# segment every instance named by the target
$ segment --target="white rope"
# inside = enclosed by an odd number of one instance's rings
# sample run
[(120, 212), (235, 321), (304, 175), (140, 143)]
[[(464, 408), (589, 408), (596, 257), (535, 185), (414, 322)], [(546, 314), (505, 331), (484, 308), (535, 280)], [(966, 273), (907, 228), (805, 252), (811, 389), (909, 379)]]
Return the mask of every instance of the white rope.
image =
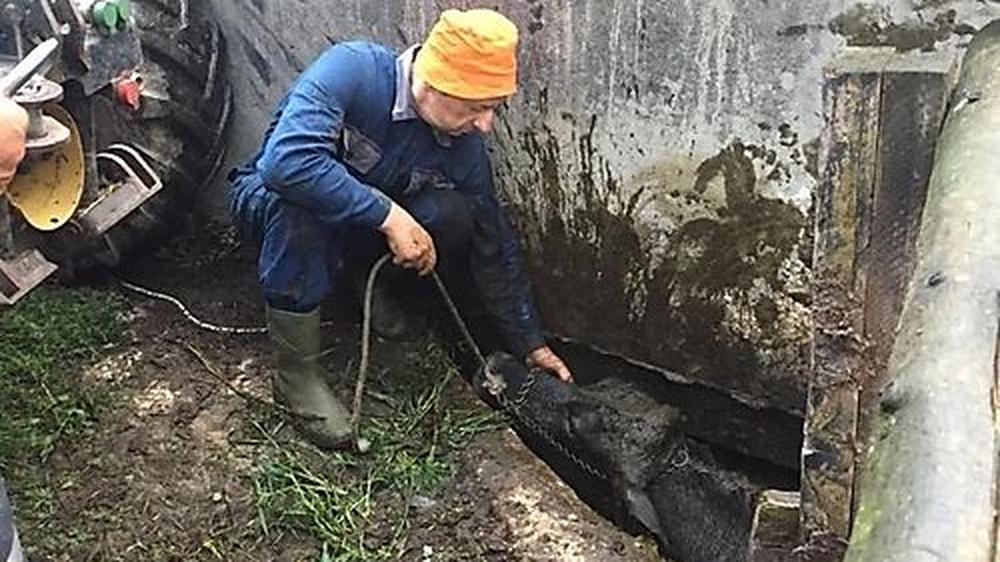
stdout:
[(267, 327), (235, 327), (219, 325), (204, 321), (198, 318), (192, 313), (188, 309), (180, 300), (170, 295), (142, 287), (123, 280), (119, 280), (120, 285), (124, 288), (140, 295), (170, 303), (177, 307), (188, 320), (200, 328), (213, 332), (220, 333), (239, 335), (264, 334), (268, 332)]

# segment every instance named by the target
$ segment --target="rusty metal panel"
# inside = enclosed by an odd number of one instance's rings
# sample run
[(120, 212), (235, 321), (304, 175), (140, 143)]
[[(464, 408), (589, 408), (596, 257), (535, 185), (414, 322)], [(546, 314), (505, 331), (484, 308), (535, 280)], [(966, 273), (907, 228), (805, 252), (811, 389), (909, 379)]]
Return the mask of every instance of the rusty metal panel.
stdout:
[(828, 69), (825, 96), (828, 122), (822, 145), (822, 178), (817, 192), (814, 267), (814, 345), (803, 453), (802, 524), (803, 539), (810, 543), (818, 537), (846, 539), (850, 531), (860, 453), (865, 448), (870, 406), (876, 397), (892, 345), (906, 289), (913, 270), (915, 245), (938, 133), (954, 66), (954, 53), (904, 53), (867, 49), (850, 49)]
[(874, 194), (872, 231), (870, 241), (863, 250), (862, 261), (867, 274), (865, 305), (865, 335), (873, 344), (873, 357), (880, 371), (884, 370), (893, 342), (908, 282), (913, 270), (916, 242), (939, 131), (942, 122), (951, 81), (947, 72), (950, 62), (944, 62), (918, 70), (886, 73), (883, 78), (882, 105), (879, 138), (879, 176)]
[(861, 332), (863, 313), (855, 291), (856, 256), (867, 225), (868, 203), (875, 181), (878, 141), (880, 97), (882, 84), (880, 70), (888, 53), (880, 50), (851, 50), (828, 68), (824, 99), (828, 121), (821, 150), (822, 177), (817, 189), (814, 267), (814, 339), (802, 461), (802, 535), (807, 542), (815, 535), (846, 537), (849, 531), (853, 484), (854, 442), (857, 420), (857, 382), (862, 362), (857, 337)]
[[(871, 205), (872, 210), (871, 233), (868, 243), (860, 249), (859, 263), (865, 279), (864, 306), (864, 332), (867, 378), (860, 387), (858, 441), (863, 445), (868, 442), (871, 423), (876, 415), (879, 390), (883, 385), (908, 285), (915, 267), (917, 239), (938, 137), (945, 113), (949, 93), (954, 79), (955, 57), (951, 52), (895, 55), (883, 75), (877, 177)], [(857, 466), (855, 480), (860, 476)]]

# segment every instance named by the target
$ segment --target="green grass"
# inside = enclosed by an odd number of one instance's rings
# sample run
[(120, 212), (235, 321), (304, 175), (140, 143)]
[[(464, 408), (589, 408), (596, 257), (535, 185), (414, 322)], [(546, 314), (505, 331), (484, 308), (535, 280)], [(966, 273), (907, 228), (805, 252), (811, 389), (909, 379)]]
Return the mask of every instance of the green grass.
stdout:
[[(123, 332), (123, 301), (115, 295), (87, 290), (43, 287), (38, 289), (14, 307), (0, 312), (0, 413), (0, 476), (6, 478), (17, 509), (19, 524), (27, 532), (43, 527), (57, 511), (56, 492), (60, 484), (46, 467), (47, 460), (59, 444), (81, 437), (93, 429), (97, 416), (110, 399), (109, 390), (83, 387), (79, 380), (80, 364), (96, 357), (121, 340)], [(63, 551), (74, 543), (90, 541), (90, 537), (70, 534), (54, 538), (41, 532), (38, 537), (57, 544), (51, 545), (54, 552)], [(42, 548), (41, 542), (35, 542), (34, 548)]]
[[(378, 562), (398, 559), (409, 530), (411, 500), (417, 495), (433, 497), (455, 472), (457, 455), (479, 434), (505, 426), (497, 416), (468, 399), (455, 401), (464, 389), (453, 364), (441, 348), (430, 344), (410, 358), (408, 372), (371, 373), (362, 433), (373, 444), (367, 453), (322, 453), (289, 436), (277, 411), (250, 402), (246, 409), (250, 441), (232, 452), (244, 458), (249, 452), (256, 462), (252, 480), (258, 518), (254, 527), (239, 526), (205, 541), (196, 559), (222, 560), (255, 544), (296, 544), (308, 536), (321, 552), (318, 559), (331, 562)], [(98, 431), (97, 421), (114, 399), (114, 388), (81, 384), (82, 365), (108, 354), (123, 339), (125, 301), (113, 293), (44, 287), (0, 316), (0, 476), (6, 477), (17, 508), (18, 525), (31, 542), (34, 552), (57, 554), (92, 548), (103, 529), (116, 528), (118, 512), (92, 511), (68, 527), (58, 522), (58, 492), (80, 478), (80, 472), (53, 469), (49, 460), (58, 447)], [(149, 560), (169, 558), (149, 550), (142, 555)]]
[(119, 342), (123, 333), (123, 303), (117, 295), (93, 291), (42, 287), (13, 308), (0, 313), (0, 413), (0, 470), (6, 471), (26, 463), (44, 463), (60, 441), (77, 436), (90, 427), (107, 396), (105, 391), (80, 387), (77, 371), (82, 362), (95, 358), (101, 352)]
[(371, 449), (365, 454), (345, 453), (321, 454), (304, 447), (275, 441), (274, 432), (265, 429), (265, 423), (255, 422), (257, 430), (266, 443), (254, 479), (259, 523), (265, 535), (291, 532), (312, 536), (324, 546), (321, 560), (332, 562), (371, 562), (398, 559), (405, 542), (409, 519), (409, 505), (415, 494), (432, 495), (453, 475), (455, 455), (478, 434), (502, 426), (493, 413), (450, 406), (447, 391), (455, 385), (456, 369), (439, 347), (429, 344), (424, 351), (412, 357), (413, 369), (403, 380), (391, 381), (377, 376), (373, 381), (381, 408), (366, 407), (362, 435), (372, 443)]

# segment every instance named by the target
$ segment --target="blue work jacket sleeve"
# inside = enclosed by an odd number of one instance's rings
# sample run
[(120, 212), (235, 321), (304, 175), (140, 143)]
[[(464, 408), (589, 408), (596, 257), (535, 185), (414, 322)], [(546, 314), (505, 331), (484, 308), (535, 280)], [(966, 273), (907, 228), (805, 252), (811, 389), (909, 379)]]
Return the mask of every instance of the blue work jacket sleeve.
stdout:
[(345, 112), (364, 95), (365, 81), (371, 77), (374, 64), (371, 55), (342, 44), (330, 49), (305, 71), (283, 102), (278, 116), (258, 162), (258, 171), (267, 187), (291, 202), (312, 210), (321, 221), (333, 225), (349, 225), (375, 228), (383, 224), (391, 206), (391, 200), (376, 189), (356, 179), (337, 157), (337, 146), (343, 130)]
[(486, 151), (483, 147), (469, 182), (470, 193), (474, 202), (474, 231), (470, 256), (472, 274), (480, 296), (514, 355), (521, 357), (545, 345), (540, 320), (532, 299), (530, 285), (523, 269), (520, 246), (505, 210), (501, 207), (495, 192), (492, 169)]

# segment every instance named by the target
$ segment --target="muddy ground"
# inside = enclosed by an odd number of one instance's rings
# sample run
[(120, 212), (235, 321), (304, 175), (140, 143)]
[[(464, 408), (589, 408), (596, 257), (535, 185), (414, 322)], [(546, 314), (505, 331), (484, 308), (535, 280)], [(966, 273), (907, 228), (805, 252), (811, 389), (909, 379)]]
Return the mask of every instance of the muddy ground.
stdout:
[[(103, 412), (91, 436), (60, 445), (41, 470), (55, 489), (53, 516), (44, 522), (23, 516), (22, 533), (35, 561), (138, 560), (354, 560), (368, 557), (343, 550), (316, 528), (329, 523), (292, 501), (269, 503), (268, 470), (280, 470), (289, 450), (311, 467), (364, 465), (349, 456), (326, 457), (302, 445), (269, 406), (268, 379), (274, 362), (265, 336), (220, 334), (198, 328), (167, 303), (124, 291), (106, 276), (89, 282), (125, 295), (126, 340), (82, 372), (83, 384), (113, 387), (113, 404)], [(369, 559), (531, 561), (635, 561), (660, 559), (651, 541), (627, 535), (593, 512), (507, 429), (504, 421), (479, 402), (458, 376), (445, 386), (432, 416), (445, 411), (472, 421), (459, 449), (441, 453), (443, 477), (400, 500), (391, 485), (368, 500), (357, 521), (337, 522), (357, 531)], [(239, 245), (228, 225), (195, 220), (171, 243), (130, 262), (115, 274), (124, 279), (179, 297), (197, 315), (222, 325), (259, 326), (263, 318), (252, 253)], [(391, 414), (392, 396), (418, 384), (408, 378), (432, 343), (422, 340), (400, 344), (378, 341), (374, 344), (373, 397), (365, 405), (373, 417)], [(343, 310), (325, 332), (332, 350), (326, 363), (339, 377), (347, 400), (358, 353), (358, 327), (355, 312)], [(320, 484), (310, 491), (327, 496), (331, 494)], [(282, 505), (296, 513), (281, 513)]]

